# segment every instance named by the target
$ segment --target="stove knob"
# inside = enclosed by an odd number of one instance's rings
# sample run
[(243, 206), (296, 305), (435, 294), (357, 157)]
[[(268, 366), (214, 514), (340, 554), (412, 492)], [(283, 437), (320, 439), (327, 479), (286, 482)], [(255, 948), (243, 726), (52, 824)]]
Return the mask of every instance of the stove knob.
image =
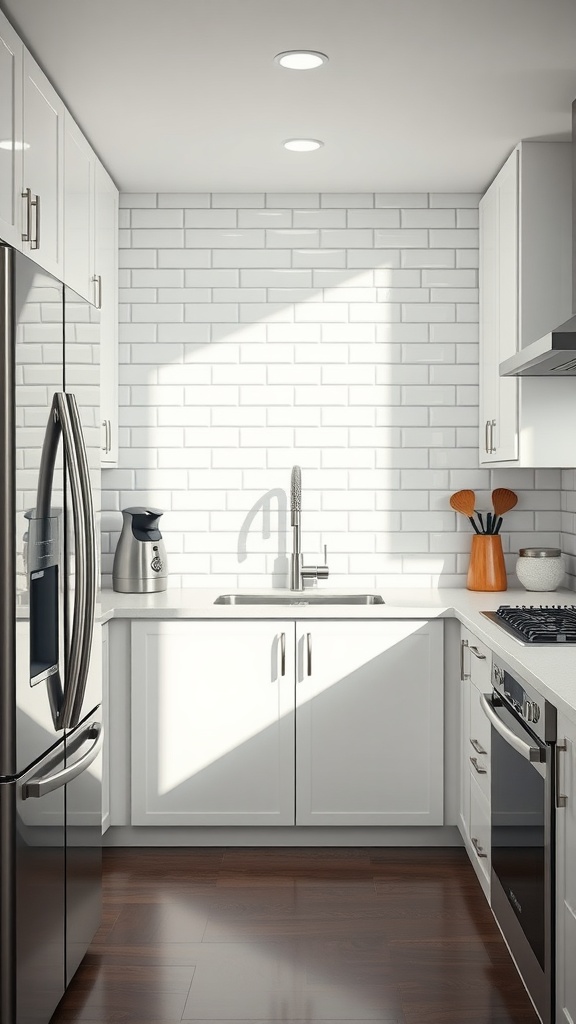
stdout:
[(529, 700), (525, 698), (522, 707), (522, 714), (524, 719), (528, 722), (537, 723), (540, 717), (540, 709), (537, 703)]

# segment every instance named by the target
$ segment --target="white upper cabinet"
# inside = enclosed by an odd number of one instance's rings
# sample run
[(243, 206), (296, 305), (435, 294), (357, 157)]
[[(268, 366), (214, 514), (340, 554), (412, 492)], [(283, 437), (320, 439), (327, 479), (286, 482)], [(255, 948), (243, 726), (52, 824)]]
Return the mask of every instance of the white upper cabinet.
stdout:
[(101, 164), (97, 161), (95, 171), (95, 238), (94, 271), (95, 302), (100, 308), (100, 332), (101, 342), (100, 351), (101, 373), (101, 461), (103, 465), (116, 465), (118, 457), (118, 190)]
[(22, 251), (46, 270), (62, 280), (64, 275), (64, 192), (63, 169), (64, 141), (64, 105), (28, 51), (24, 50), (23, 106), (22, 197)]
[(480, 202), (480, 463), (529, 467), (571, 467), (575, 463), (572, 439), (576, 430), (576, 407), (573, 381), (534, 377), (500, 377), (499, 364), (519, 350), (537, 340), (572, 316), (571, 195), (571, 144), (529, 142), (520, 144), (510, 156)]
[(0, 239), (13, 246), (21, 247), (21, 228), (20, 224), (22, 167), (22, 70), (23, 48), (22, 43), (4, 16), (0, 12)]
[(64, 267), (65, 281), (75, 292), (95, 304), (94, 237), (94, 201), (96, 156), (71, 116), (66, 110), (65, 117), (64, 160)]

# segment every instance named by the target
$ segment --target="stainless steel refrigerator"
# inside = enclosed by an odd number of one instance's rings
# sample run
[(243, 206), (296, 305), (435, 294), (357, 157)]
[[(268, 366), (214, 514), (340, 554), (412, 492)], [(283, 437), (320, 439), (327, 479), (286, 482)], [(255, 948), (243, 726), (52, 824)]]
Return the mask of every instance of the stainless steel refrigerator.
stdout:
[(101, 837), (101, 676), (95, 608), (99, 498), (99, 312), (25, 257), (0, 243), (0, 678), (0, 1024), (38, 1024), (49, 1021), (98, 926), (100, 914)]

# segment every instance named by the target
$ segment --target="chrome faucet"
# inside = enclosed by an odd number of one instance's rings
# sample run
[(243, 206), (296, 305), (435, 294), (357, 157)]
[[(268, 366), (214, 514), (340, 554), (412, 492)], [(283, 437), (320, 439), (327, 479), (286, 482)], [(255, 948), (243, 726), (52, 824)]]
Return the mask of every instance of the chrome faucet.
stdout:
[(290, 563), (290, 574), (289, 589), (293, 591), (302, 591), (304, 587), (304, 580), (309, 579), (315, 580), (328, 578), (329, 572), (327, 564), (327, 548), (324, 544), (324, 564), (316, 566), (304, 566), (301, 548), (301, 468), (296, 465), (292, 467), (291, 478), (291, 492), (290, 496), (291, 518), (291, 523), (293, 534), (293, 542)]

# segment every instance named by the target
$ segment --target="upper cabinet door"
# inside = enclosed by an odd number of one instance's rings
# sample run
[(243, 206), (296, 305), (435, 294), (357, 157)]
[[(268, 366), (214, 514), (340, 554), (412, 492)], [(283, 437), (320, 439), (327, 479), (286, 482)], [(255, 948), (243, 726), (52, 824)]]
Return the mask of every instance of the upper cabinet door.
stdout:
[(65, 283), (84, 298), (95, 304), (94, 263), (94, 180), (96, 159), (95, 154), (70, 114), (65, 111), (64, 163), (64, 263)]
[(33, 58), (25, 51), (24, 56), (23, 121), (23, 194), (23, 251), (45, 269), (62, 280), (64, 276), (63, 187), (64, 105)]
[(0, 239), (17, 248), (22, 249), (20, 219), (21, 201), (20, 197), (22, 172), (22, 68), (23, 46), (13, 29), (0, 12)]
[(101, 164), (97, 161), (95, 177), (95, 302), (100, 308), (101, 421), (102, 435), (101, 448), (101, 464), (117, 465), (118, 455), (118, 190)]
[(515, 149), (480, 203), (480, 463), (486, 463), (518, 460), (518, 384), (516, 378), (500, 378), (499, 363), (516, 351), (518, 345), (518, 153)]

